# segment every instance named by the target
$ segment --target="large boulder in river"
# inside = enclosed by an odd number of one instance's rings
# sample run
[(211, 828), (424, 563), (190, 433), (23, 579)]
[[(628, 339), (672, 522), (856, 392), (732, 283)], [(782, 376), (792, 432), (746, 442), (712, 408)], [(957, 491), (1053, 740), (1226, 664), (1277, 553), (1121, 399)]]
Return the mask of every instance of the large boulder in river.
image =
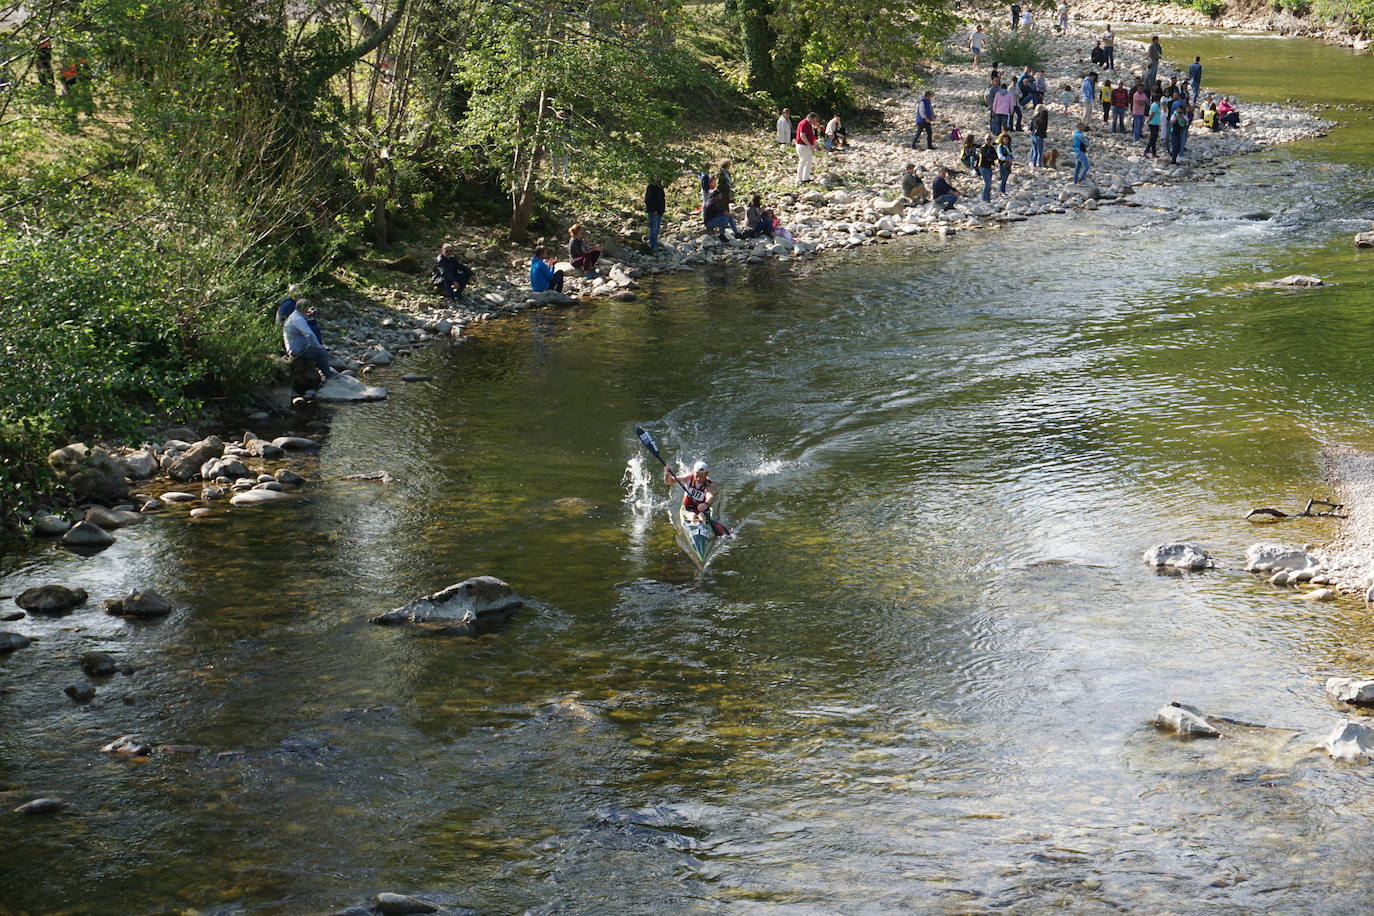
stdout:
[(508, 584), (494, 577), (482, 576), (468, 579), (374, 618), (370, 621), (380, 625), (413, 624), (455, 635), (473, 635), (507, 620), (524, 604)]
[(78, 588), (74, 589), (58, 584), (52, 584), (26, 589), (15, 598), (16, 605), (30, 613), (59, 614), (67, 612), (85, 603), (89, 594), (83, 589)]
[(1158, 568), (1170, 568), (1190, 570), (1200, 570), (1209, 568), (1216, 565), (1204, 548), (1184, 543), (1166, 543), (1149, 548), (1144, 552), (1143, 559), (1146, 564)]
[(1325, 692), (1336, 700), (1354, 705), (1374, 706), (1374, 678), (1365, 677), (1338, 677), (1328, 679), (1325, 685)]
[(145, 522), (146, 518), (143, 514), (129, 510), (108, 509), (103, 507), (92, 507), (85, 512), (84, 520), (107, 531)]
[(61, 538), (61, 543), (67, 547), (99, 550), (114, 544), (115, 538), (99, 526), (87, 521), (81, 521), (68, 530)]
[(1272, 542), (1258, 542), (1246, 550), (1246, 572), (1256, 572), (1297, 571), (1316, 567), (1320, 564), (1315, 557), (1298, 547)]
[(1349, 761), (1367, 761), (1374, 758), (1374, 727), (1348, 720), (1336, 727), (1330, 735), (1317, 748), (1326, 751), (1333, 759)]
[(385, 400), (389, 395), (384, 387), (368, 385), (351, 375), (339, 374), (330, 379), (318, 388), (315, 396), (317, 400), (336, 402), (369, 401)]
[(165, 461), (164, 468), (172, 480), (187, 481), (194, 479), (199, 475), (201, 467), (211, 459), (222, 457), (224, 448), (223, 443), (219, 438), (212, 436), (191, 445), (187, 450)]

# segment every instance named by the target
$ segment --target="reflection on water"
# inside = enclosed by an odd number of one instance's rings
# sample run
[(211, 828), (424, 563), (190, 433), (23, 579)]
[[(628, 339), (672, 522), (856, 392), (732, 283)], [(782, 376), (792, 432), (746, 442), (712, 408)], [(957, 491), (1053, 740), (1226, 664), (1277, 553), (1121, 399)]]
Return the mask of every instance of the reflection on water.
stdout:
[[(52, 580), (88, 588), (94, 602), (67, 617), (11, 623), (38, 642), (0, 661), (0, 787), (10, 807), (45, 793), (69, 799), (70, 813), (47, 819), (0, 818), (6, 861), (4, 905), (16, 912), (324, 913), (389, 889), (498, 912), (948, 912), (1077, 910), (1357, 912), (1368, 902), (1369, 774), (1309, 753), (1338, 716), (1321, 697), (1323, 677), (1374, 668), (1369, 611), (1358, 604), (1312, 605), (1234, 571), (1245, 545), (1260, 538), (1321, 542), (1333, 523), (1312, 518), (1259, 529), (1239, 519), (1253, 505), (1299, 506), (1322, 491), (1317, 453), (1326, 441), (1374, 445), (1366, 262), (1349, 245), (1351, 202), (1371, 199), (1367, 121), (1330, 142), (1240, 162), (1223, 182), (1138, 193), (1142, 207), (1021, 223), (992, 238), (919, 239), (792, 272), (783, 265), (664, 278), (642, 302), (535, 315), (417, 360), (433, 385), (398, 386), (390, 403), (338, 411), (311, 486), (295, 502), (197, 524), (174, 516), (120, 533), (117, 545), (89, 561), (44, 548), (7, 561), (3, 593)], [(639, 422), (664, 430), (665, 458), (708, 456), (744, 534), (701, 577), (675, 544), (663, 510), (674, 501), (629, 431)], [(505, 629), (471, 641), (368, 626), (368, 616), (478, 573), (500, 575), (531, 600)], [(1172, 699), (1268, 726), (1202, 745), (1175, 741), (1145, 724)], [(1195, 576), (1157, 576), (1137, 560), (1144, 546), (1166, 539), (1201, 540), (1230, 568)], [(175, 597), (181, 609), (151, 625), (104, 616), (94, 601), (149, 584)], [(95, 703), (78, 709), (61, 692), (90, 648), (107, 650), (135, 671), (99, 681)], [(124, 733), (207, 748), (200, 756), (106, 760), (95, 749)], [(1266, 42), (1261, 53), (1230, 42), (1260, 68), (1285, 66), (1284, 53), (1345, 73), (1346, 52)], [(1255, 289), (1256, 280), (1314, 272), (1339, 285), (1287, 294)], [(386, 468), (393, 484), (338, 480)]]

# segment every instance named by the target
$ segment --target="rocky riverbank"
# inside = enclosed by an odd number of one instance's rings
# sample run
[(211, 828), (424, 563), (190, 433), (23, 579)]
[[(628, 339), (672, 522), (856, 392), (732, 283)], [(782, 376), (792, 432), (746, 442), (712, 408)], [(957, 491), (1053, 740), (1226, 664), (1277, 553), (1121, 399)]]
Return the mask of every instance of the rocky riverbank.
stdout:
[[(1014, 143), (1019, 161), (1004, 193), (985, 203), (977, 198), (980, 183), (958, 160), (958, 143), (947, 139), (952, 126), (982, 136), (988, 119), (982, 100), (988, 70), (967, 63), (942, 65), (927, 86), (935, 91), (937, 145), (933, 151), (910, 149), (916, 88), (873, 101), (882, 117), (875, 129), (850, 130), (851, 149), (817, 156), (816, 185), (797, 188), (793, 148), (775, 144), (769, 134), (731, 137), (738, 202), (757, 189), (794, 238), (721, 240), (702, 230), (695, 193), (683, 179), (672, 192), (660, 250), (652, 255), (639, 250), (644, 225), (634, 204), (592, 228), (606, 249), (595, 278), (583, 278), (565, 262), (566, 292), (533, 293), (528, 287), (529, 249), (494, 245), (489, 233), (462, 229), (455, 234), (460, 258), (476, 268), (476, 279), (462, 303), (441, 301), (423, 282), (426, 254), (414, 250), (391, 264), (395, 285), (364, 289), (372, 304), (361, 306), (346, 300), (327, 302), (321, 318), (343, 368), (365, 373), (434, 338), (458, 338), (475, 323), (529, 309), (563, 306), (585, 298), (630, 303), (645, 276), (715, 264), (750, 264), (813, 259), (829, 251), (852, 249), (926, 232), (943, 234), (990, 229), (1036, 216), (1094, 210), (1104, 206), (1126, 205), (1137, 187), (1208, 179), (1220, 173), (1223, 158), (1323, 134), (1332, 124), (1307, 112), (1279, 105), (1241, 101), (1242, 123), (1238, 129), (1219, 132), (1193, 130), (1182, 162), (1142, 158), (1143, 142), (1110, 132), (1098, 118), (1091, 125), (1093, 167), (1087, 182), (1073, 186), (1069, 138), (1082, 110), (1078, 102), (1067, 108), (1059, 102), (1061, 86), (1071, 84), (1076, 98), (1096, 29), (1074, 26), (1067, 37), (1045, 35), (1051, 118), (1046, 150), (1059, 150), (1058, 168), (1035, 169), (1027, 165), (1028, 133), (1017, 133)], [(900, 198), (900, 174), (909, 161), (928, 182), (942, 165), (958, 173), (966, 196), (949, 212)], [(1143, 71), (1145, 45), (1120, 39), (1118, 79)], [(565, 240), (551, 236), (535, 243), (559, 250)], [(957, 35), (949, 41), (950, 56), (957, 56), (965, 38)], [(1179, 70), (1166, 64), (1160, 71), (1165, 81)]]
[(1370, 47), (1369, 38), (1359, 26), (1321, 22), (1310, 16), (1297, 16), (1287, 9), (1276, 9), (1269, 0), (1230, 0), (1215, 19), (1192, 7), (1168, 3), (1141, 3), (1122, 0), (1087, 0), (1072, 5), (1072, 15), (1079, 23), (1090, 21), (1118, 24), (1132, 23), (1162, 25), (1176, 27), (1238, 29), (1268, 31), (1287, 36), (1315, 38), (1365, 51)]

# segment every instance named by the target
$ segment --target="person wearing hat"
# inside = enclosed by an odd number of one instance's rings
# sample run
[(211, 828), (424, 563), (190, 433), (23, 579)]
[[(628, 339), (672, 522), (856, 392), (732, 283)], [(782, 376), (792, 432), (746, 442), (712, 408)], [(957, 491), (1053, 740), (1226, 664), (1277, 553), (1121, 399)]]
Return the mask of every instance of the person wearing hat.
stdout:
[(690, 515), (690, 521), (704, 521), (709, 514), (710, 503), (716, 498), (718, 492), (716, 486), (709, 476), (708, 466), (705, 461), (699, 460), (693, 464), (689, 474), (679, 477), (676, 483), (665, 465), (663, 480), (666, 485), (673, 486), (679, 481), (686, 491), (683, 497), (683, 506)]

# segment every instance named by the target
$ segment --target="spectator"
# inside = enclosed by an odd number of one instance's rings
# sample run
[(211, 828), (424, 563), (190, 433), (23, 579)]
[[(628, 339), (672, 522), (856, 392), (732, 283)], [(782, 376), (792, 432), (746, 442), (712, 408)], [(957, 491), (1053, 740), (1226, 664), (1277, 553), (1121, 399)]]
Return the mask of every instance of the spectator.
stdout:
[(1143, 154), (1147, 158), (1158, 158), (1157, 145), (1163, 118), (1163, 109), (1160, 101), (1157, 97), (1150, 105), (1147, 116), (1148, 138)]
[(1169, 146), (1171, 163), (1177, 164), (1178, 158), (1184, 151), (1188, 122), (1188, 117), (1186, 106), (1172, 107), (1169, 123), (1170, 131), (1170, 142)]
[(932, 202), (943, 210), (950, 210), (958, 199), (961, 192), (951, 183), (949, 171), (943, 167), (938, 169), (937, 176), (932, 183), (931, 193), (932, 197)]
[(930, 193), (926, 188), (922, 180), (915, 172), (915, 165), (908, 163), (905, 167), (901, 180), (902, 196), (914, 203), (921, 203), (930, 199)]
[(783, 108), (777, 121), (776, 126), (776, 134), (777, 142), (781, 145), (786, 145), (792, 141), (793, 135), (793, 126), (790, 117), (790, 110), (787, 108)]
[(533, 291), (540, 292), (551, 290), (562, 292), (564, 284), (564, 272), (555, 269), (556, 258), (548, 255), (545, 249), (541, 248), (535, 251), (530, 268), (530, 286)]
[(701, 206), (704, 208), (709, 201), (710, 194), (714, 187), (714, 181), (707, 166), (702, 169), (699, 173), (699, 181), (702, 201)]
[(1021, 18), (1021, 24), (1023, 29), (1027, 31), (1034, 31), (1034, 21), (1032, 13), (1029, 7), (1028, 7), (1022, 11)]
[(1072, 136), (1072, 147), (1075, 157), (1075, 166), (1073, 176), (1073, 184), (1080, 184), (1088, 175), (1091, 163), (1088, 157), (1089, 142), (1086, 133), (1086, 125), (1080, 121)]
[(707, 230), (717, 230), (720, 241), (726, 241), (725, 229), (729, 228), (737, 240), (742, 235), (736, 223), (726, 207), (719, 191), (712, 191), (710, 200), (707, 206), (703, 211), (703, 222)]
[(983, 181), (982, 201), (990, 203), (993, 170), (997, 162), (997, 150), (992, 135), (985, 135), (983, 143), (978, 150), (977, 171)]
[(980, 57), (987, 45), (987, 39), (984, 33), (982, 32), (980, 23), (976, 23), (973, 31), (970, 36), (968, 48), (972, 53), (973, 57), (973, 64), (976, 68), (980, 62)]
[(1125, 118), (1130, 100), (1130, 94), (1122, 81), (1113, 90), (1111, 96), (1112, 116), (1111, 133), (1126, 133)]
[(976, 171), (978, 155), (977, 151), (978, 147), (974, 138), (971, 134), (963, 138), (960, 154), (960, 160), (972, 170)]
[(994, 135), (1011, 127), (1012, 114), (1015, 107), (1015, 99), (1004, 82), (999, 87), (993, 99), (992, 116), (991, 121), (992, 131)]
[(602, 252), (601, 246), (591, 245), (588, 240), (585, 228), (582, 224), (576, 224), (569, 229), (570, 240), (568, 247), (569, 259), (574, 268), (583, 272), (585, 277), (592, 278), (597, 276), (595, 266)]
[(1233, 128), (1238, 128), (1240, 124), (1240, 116), (1238, 110), (1233, 106), (1228, 97), (1223, 97), (1217, 105), (1218, 120), (1222, 126)]
[(1145, 119), (1150, 100), (1147, 92), (1142, 84), (1137, 81), (1132, 96), (1132, 138), (1137, 141), (1142, 140)]
[(1205, 127), (1209, 130), (1214, 132), (1220, 130), (1220, 125), (1216, 103), (1207, 103), (1202, 112), (1201, 118)]
[(916, 106), (916, 133), (912, 142), (912, 148), (917, 149), (922, 132), (926, 134), (927, 149), (933, 149), (933, 128), (934, 116), (932, 99), (933, 91), (926, 90)]
[(1109, 80), (1105, 80), (1099, 90), (1099, 99), (1102, 110), (1102, 120), (1104, 124), (1108, 123), (1110, 119), (1110, 113), (1112, 105), (1112, 82)]
[(1048, 122), (1049, 116), (1048, 107), (1041, 105), (1031, 120), (1031, 150), (1029, 160), (1030, 165), (1038, 168), (1043, 167), (1044, 146), (1047, 135)]
[(1148, 89), (1153, 89), (1157, 77), (1160, 61), (1162, 57), (1162, 48), (1158, 36), (1154, 36), (1147, 50), (1148, 65), (1146, 70), (1145, 83)]
[(817, 128), (819, 124), (819, 117), (815, 112), (811, 112), (799, 123), (795, 138), (795, 143), (798, 157), (797, 180), (799, 184), (811, 183), (812, 179), (812, 169), (817, 141)]
[(754, 193), (751, 198), (746, 208), (746, 237), (773, 236), (774, 218), (772, 213), (764, 207), (759, 193)]
[(734, 203), (733, 188), (733, 182), (730, 170), (732, 166), (731, 160), (722, 160), (718, 163), (718, 167), (715, 179), (715, 189), (720, 195), (723, 204), (728, 208)]
[(35, 49), (35, 67), (40, 85), (50, 92), (54, 89), (54, 84), (52, 60), (52, 38), (46, 34), (40, 34), (38, 38)]
[(1010, 6), (1011, 28), (1014, 32), (1018, 29), (1021, 19), (1022, 8), (1017, 0), (1013, 0)]
[(1090, 53), (1090, 60), (1093, 65), (1105, 67), (1106, 59), (1106, 54), (1105, 50), (1102, 46), (1101, 40), (1098, 40)]
[(645, 193), (644, 203), (648, 224), (648, 247), (651, 252), (659, 249), (658, 241), (662, 219), (666, 209), (665, 193), (660, 178), (654, 177), (649, 180)]
[(1189, 72), (1189, 76), (1192, 92), (1192, 99), (1195, 105), (1199, 97), (1203, 70), (1200, 60), (1200, 56), (1195, 56), (1194, 62), (1190, 65)]
[(1114, 65), (1115, 37), (1110, 24), (1107, 24), (1105, 34), (1104, 32), (1101, 44), (1104, 54), (1104, 68), (1114, 71), (1116, 69)]
[(1062, 0), (1058, 6), (1059, 26), (1059, 33), (1066, 36), (1069, 20), (1069, 7), (1068, 3)]
[(1064, 84), (1061, 91), (1061, 103), (1067, 112), (1071, 110), (1075, 101), (1075, 97), (1073, 87), (1069, 84)]
[(847, 148), (847, 133), (838, 114), (834, 114), (827, 124), (825, 130), (825, 147), (828, 151), (832, 151)]
[(999, 172), (999, 191), (1004, 194), (1008, 191), (1006, 185), (1014, 164), (1014, 156), (1011, 145), (1011, 138), (1009, 133), (1004, 132), (998, 138), (996, 150)]
[(284, 347), (288, 355), (294, 358), (302, 357), (309, 360), (315, 364), (323, 379), (327, 380), (340, 374), (330, 366), (329, 354), (306, 319), (314, 316), (314, 310), (308, 308), (307, 300), (301, 299), (296, 301), (295, 306), (282, 323)]
[(464, 264), (455, 256), (453, 243), (444, 243), (432, 271), (432, 281), (444, 297), (453, 300), (461, 298), (467, 285), (474, 273), (472, 269)]
[(1097, 74), (1094, 70), (1084, 77), (1081, 86), (1081, 99), (1083, 107), (1083, 115), (1082, 120), (1085, 124), (1091, 120), (1093, 113), (1093, 108), (1096, 97), (1096, 82)]

